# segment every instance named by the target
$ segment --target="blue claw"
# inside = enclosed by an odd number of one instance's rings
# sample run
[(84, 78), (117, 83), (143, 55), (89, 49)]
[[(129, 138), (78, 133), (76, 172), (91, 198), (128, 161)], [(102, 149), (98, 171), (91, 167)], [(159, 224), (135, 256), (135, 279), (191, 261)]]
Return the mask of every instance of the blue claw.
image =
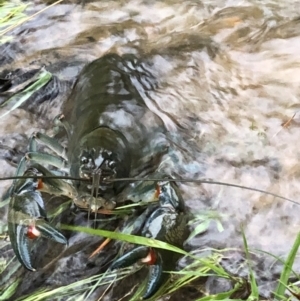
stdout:
[(150, 265), (149, 268), (148, 281), (146, 290), (143, 296), (144, 300), (148, 299), (154, 295), (157, 292), (161, 285), (163, 281), (163, 264), (161, 256), (159, 252), (156, 252), (156, 261), (155, 263)]
[(162, 283), (163, 277), (163, 262), (161, 256), (159, 252), (151, 248), (144, 246), (140, 246), (133, 249), (126, 253), (115, 261), (113, 263), (110, 268), (111, 270), (128, 267), (134, 264), (139, 261), (148, 265), (149, 265), (149, 269), (148, 282), (146, 288), (146, 290), (144, 294), (143, 299), (148, 299), (154, 295), (157, 291)]
[[(145, 237), (164, 241), (175, 246), (182, 247), (185, 240), (188, 236), (189, 232), (188, 226), (188, 217), (185, 213), (184, 201), (176, 184), (167, 180), (158, 182), (159, 200), (159, 204), (149, 208), (143, 213), (144, 223), (139, 220), (139, 229), (140, 235)], [(174, 253), (168, 250), (159, 249), (143, 246), (139, 246), (126, 253), (115, 261), (110, 268), (115, 269), (123, 267), (127, 267), (139, 261), (149, 266), (149, 273), (146, 288), (143, 299), (148, 299), (155, 295), (161, 286), (168, 278), (168, 275), (162, 271), (166, 270), (170, 270), (174, 268), (181, 254)]]
[(9, 235), (11, 235), (12, 231), (13, 231), (15, 239), (11, 239), (11, 244), (17, 258), (25, 268), (31, 271), (35, 271), (35, 270), (32, 266), (31, 261), (28, 244), (28, 240), (26, 235), (27, 233), (27, 227), (24, 225), (15, 225), (9, 222), (8, 227)]
[(134, 264), (139, 260), (141, 260), (147, 256), (149, 252), (149, 248), (145, 246), (139, 246), (141, 247), (137, 247), (126, 253), (122, 256), (113, 262), (113, 263), (110, 267), (111, 270), (128, 267), (133, 265)]
[(44, 220), (37, 220), (35, 224), (35, 228), (36, 227), (39, 232), (40, 230), (41, 236), (42, 236), (48, 239), (50, 239), (58, 243), (67, 245), (67, 240), (64, 235), (57, 230)]
[(18, 259), (25, 268), (31, 271), (36, 271), (32, 266), (28, 244), (28, 240), (36, 238), (40, 236), (50, 239), (62, 244), (67, 244), (66, 238), (56, 229), (47, 223), (43, 200), (40, 193), (31, 187), (28, 189), (18, 193), (13, 193), (9, 206), (8, 221), (8, 231), (12, 247)]

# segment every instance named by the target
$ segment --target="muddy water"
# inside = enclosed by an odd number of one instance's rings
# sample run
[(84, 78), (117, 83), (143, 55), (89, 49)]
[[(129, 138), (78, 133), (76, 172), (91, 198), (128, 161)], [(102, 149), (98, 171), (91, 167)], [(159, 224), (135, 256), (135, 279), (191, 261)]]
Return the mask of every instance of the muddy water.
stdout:
[[(198, 179), (203, 177), (267, 190), (298, 201), (299, 197), (300, 119), (299, 107), (300, 87), (299, 83), (300, 67), (300, 17), (297, 11), (300, 1), (155, 1), (132, 1), (85, 1), (84, 5), (69, 0), (51, 8), (15, 31), (16, 41), (2, 48), (5, 56), (0, 69), (29, 68), (44, 65), (52, 72), (62, 79), (72, 82), (85, 63), (93, 60), (108, 52), (129, 53), (150, 57), (153, 63), (151, 72), (158, 78), (157, 88), (144, 95), (150, 107), (162, 117), (174, 140), (173, 160), (166, 160), (165, 166), (172, 175)], [(182, 184), (181, 188), (188, 207), (199, 210), (214, 210), (222, 215), (224, 231), (219, 233), (213, 222), (207, 232), (188, 242), (194, 250), (208, 247), (242, 247), (241, 224), (243, 224), (250, 249), (263, 249), (278, 256), (285, 256), (290, 249), (299, 230), (300, 218), (300, 206), (265, 195), (245, 190), (214, 185)], [(16, 140), (6, 138), (19, 133), (28, 135), (39, 128), (51, 129), (50, 121), (60, 109), (60, 101), (48, 105), (47, 118), (19, 110), (1, 122), (1, 134), (10, 145)], [(13, 168), (3, 161), (1, 172), (3, 176), (13, 174)], [(43, 8), (45, 4), (36, 0), (33, 11)], [(295, 270), (300, 269), (300, 261), (296, 261)], [(262, 290), (267, 297), (271, 288)], [(1, 183), (3, 192), (8, 183)], [(283, 127), (293, 116), (293, 120)], [(267, 262), (271, 259), (263, 258)]]

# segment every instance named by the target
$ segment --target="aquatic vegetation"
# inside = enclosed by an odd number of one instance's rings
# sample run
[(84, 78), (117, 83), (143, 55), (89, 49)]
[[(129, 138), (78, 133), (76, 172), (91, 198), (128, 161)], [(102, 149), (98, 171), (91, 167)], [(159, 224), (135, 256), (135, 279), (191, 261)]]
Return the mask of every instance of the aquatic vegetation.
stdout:
[[(119, 240), (129, 243), (145, 245), (157, 248), (161, 248), (184, 255), (186, 260), (190, 262), (183, 269), (176, 271), (165, 271), (171, 274), (171, 280), (164, 285), (153, 298), (149, 299), (153, 301), (159, 298), (172, 293), (185, 287), (193, 287), (202, 292), (203, 297), (198, 297), (193, 301), (222, 300), (263, 300), (259, 295), (259, 290), (256, 283), (255, 275), (251, 267), (252, 263), (249, 255), (257, 251), (248, 249), (246, 238), (243, 236), (246, 260), (249, 268), (249, 274), (248, 278), (239, 277), (228, 272), (221, 264), (222, 259), (226, 257), (230, 249), (219, 250), (209, 249), (197, 250), (197, 252), (188, 252), (163, 242), (138, 236), (134, 236), (129, 234), (119, 233), (82, 227), (78, 227), (62, 226), (66, 229), (88, 233), (92, 235), (97, 235)], [(69, 285), (50, 290), (45, 289), (36, 292), (30, 295), (19, 298), (18, 301), (27, 301), (48, 300), (48, 298), (68, 297), (66, 300), (84, 300), (88, 300), (88, 298), (99, 285), (104, 286), (109, 290), (114, 283), (123, 279), (131, 275), (137, 269), (125, 268), (120, 272), (108, 271), (102, 274), (93, 276), (76, 282)], [(288, 257), (284, 264), (278, 287), (274, 293), (275, 299), (280, 300), (289, 300), (289, 296), (284, 293), (291, 292), (296, 296), (298, 291), (296, 279), (290, 283), (288, 280), (291, 275), (293, 262), (296, 253), (299, 248), (300, 240), (298, 236)], [(223, 291), (213, 295), (206, 292), (204, 284), (208, 277), (220, 278), (225, 279), (232, 284), (232, 288), (227, 291)], [(133, 294), (132, 291), (128, 292), (129, 300), (139, 300), (145, 284), (145, 280), (139, 289)], [(11, 296), (18, 285), (14, 284), (6, 288), (2, 296)]]
[(8, 35), (7, 37), (6, 33), (17, 25), (23, 23), (25, 19), (26, 21), (27, 15), (26, 17), (25, 11), (28, 7), (30, 4), (30, 2), (26, 4), (18, 0), (12, 0), (8, 1), (1, 1), (0, 4), (0, 44), (3, 43), (11, 41), (13, 37)]
[(27, 8), (32, 6), (32, 3), (30, 1), (26, 4), (19, 0), (13, 0), (5, 1), (5, 0), (0, 2), (0, 44), (12, 41), (13, 40), (13, 36), (7, 34), (14, 29), (33, 18), (50, 7), (58, 4), (64, 0), (59, 0), (52, 4), (29, 16), (25, 12)]
[[(26, 85), (24, 85), (25, 89), (21, 91), (16, 91), (16, 93), (11, 93), (12, 95), (5, 101), (0, 105), (0, 107), (4, 107), (8, 110), (0, 116), (0, 119), (4, 117), (10, 113), (14, 110), (18, 108), (28, 100), (34, 93), (38, 91), (43, 87), (51, 80), (52, 76), (52, 74), (42, 68), (42, 69), (37, 72), (36, 75), (26, 82)], [(10, 92), (8, 88), (8, 90), (6, 93)], [(6, 80), (9, 82), (9, 79)]]

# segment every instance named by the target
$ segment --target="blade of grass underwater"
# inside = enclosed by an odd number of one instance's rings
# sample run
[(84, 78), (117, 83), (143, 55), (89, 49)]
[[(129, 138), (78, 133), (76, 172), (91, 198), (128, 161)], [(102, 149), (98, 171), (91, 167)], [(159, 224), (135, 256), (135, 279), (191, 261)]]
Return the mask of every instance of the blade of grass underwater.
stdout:
[[(15, 261), (16, 257), (14, 255), (6, 264), (6, 265), (4, 268), (3, 273), (5, 270), (5, 274), (0, 276), (0, 286), (2, 287), (4, 283), (4, 286), (9, 285), (10, 282), (11, 284), (11, 279), (13, 279), (13, 277), (12, 276), (20, 269), (21, 265), (18, 261)], [(6, 272), (7, 271), (9, 272)]]
[(291, 286), (290, 284), (288, 288), (287, 286), (287, 290), (298, 300), (300, 300), (300, 288), (296, 286), (298, 285), (296, 284), (291, 284)]
[(284, 298), (284, 295), (292, 269), (293, 264), (300, 244), (300, 233), (298, 233), (298, 234), (291, 250), (288, 255), (287, 259), (285, 262), (283, 270), (280, 277), (279, 284), (275, 292), (274, 292), (276, 300), (280, 300)]
[(167, 243), (157, 240), (149, 238), (121, 233), (119, 232), (115, 232), (104, 230), (94, 229), (85, 227), (77, 226), (76, 227), (67, 225), (61, 225), (61, 229), (68, 230), (70, 230), (82, 232), (93, 235), (101, 236), (117, 240), (125, 241), (134, 244), (144, 245), (147, 246), (157, 248), (169, 250), (184, 255), (189, 255), (187, 252), (177, 247), (171, 245)]
[(195, 236), (203, 233), (207, 231), (211, 222), (211, 220), (209, 219), (205, 220), (204, 220), (193, 229), (195, 230), (193, 230), (188, 238), (188, 240), (190, 240), (195, 237)]
[(2, 118), (7, 115), (14, 110), (19, 107), (28, 99), (32, 96), (32, 94), (40, 89), (50, 81), (52, 77), (51, 73), (43, 69), (42, 69), (38, 78), (38, 80), (21, 92), (16, 94), (3, 103), (1, 106), (2, 107), (11, 103), (13, 103), (12, 107), (6, 112), (0, 116), (0, 118)]
[(131, 272), (131, 268), (126, 268), (122, 270), (121, 277), (119, 272), (118, 276), (119, 274), (119, 277), (117, 277), (117, 275), (116, 271), (108, 271), (108, 270), (101, 275), (100, 273), (99, 277), (100, 276), (97, 280), (95, 284), (92, 284), (90, 289), (85, 295), (84, 301), (88, 301), (90, 298), (90, 297), (95, 290), (98, 286), (103, 285), (103, 283), (111, 285), (111, 283), (103, 282), (104, 279), (104, 282), (106, 278), (113, 277), (112, 282), (115, 282), (120, 280), (128, 276)]
[(3, 292), (2, 293), (0, 297), (0, 301), (2, 301), (9, 300), (11, 296), (15, 293), (17, 287), (18, 287), (20, 280), (18, 280), (14, 282)]
[[(32, 76), (26, 80), (21, 83), (20, 83), (15, 86), (11, 87), (10, 86), (8, 90), (4, 91), (1, 92), (1, 95), (6, 96), (7, 94), (10, 98), (16, 94), (27, 88), (31, 85), (38, 80), (41, 74), (44, 70), (45, 69), (40, 69)], [(6, 105), (9, 101), (9, 99), (1, 103), (0, 107), (2, 107)]]
[(222, 218), (222, 216), (216, 212), (212, 211), (208, 211), (204, 213), (202, 212), (198, 214), (196, 213), (193, 214), (194, 218), (190, 220), (188, 224), (191, 225), (197, 224), (196, 225), (187, 240), (191, 239), (197, 235), (206, 232), (209, 227), (210, 223), (214, 222), (216, 225), (219, 232), (222, 232), (224, 229), (221, 222)]
[(13, 37), (11, 36), (3, 36), (5, 37), (0, 37), (0, 44), (8, 43), (9, 42), (13, 40)]
[[(207, 274), (203, 273), (201, 276), (201, 273), (197, 273), (196, 275), (192, 274), (180, 275), (182, 276), (174, 281), (169, 281), (168, 286), (164, 286), (162, 291), (164, 295), (173, 293), (182, 287), (187, 285), (196, 280), (202, 277), (207, 277), (211, 275), (216, 275), (214, 274)], [(177, 274), (173, 273), (171, 273), (175, 275)]]
[(0, 19), (0, 28), (3, 27), (13, 24), (13, 23), (22, 18), (26, 17), (26, 15), (22, 13), (26, 8), (27, 8), (28, 4), (22, 4), (16, 7), (10, 6), (5, 6), (0, 9), (2, 17)]
[[(269, 252), (258, 249), (254, 249), (257, 251), (263, 253), (272, 257), (284, 265), (285, 263), (285, 261), (279, 257)], [(291, 274), (292, 272), (297, 279), (299, 276), (295, 270), (291, 269)]]
[(250, 275), (250, 279), (251, 293), (247, 300), (251, 301), (255, 300), (259, 300), (259, 293), (257, 285), (253, 271), (251, 266), (249, 252), (248, 246), (246, 238), (243, 227), (242, 230), (242, 234), (244, 246), (246, 257), (248, 267)]
[[(102, 285), (110, 284), (111, 282), (110, 275), (98, 274), (100, 275), (95, 275), (88, 278), (77, 281), (68, 285), (59, 287), (51, 290), (47, 289), (42, 289), (35, 292), (27, 296), (20, 297), (15, 301), (34, 301), (51, 300), (57, 296), (60, 298), (63, 296), (70, 296), (78, 294), (83, 292), (85, 294), (88, 289), (93, 288), (92, 282), (96, 281), (100, 278), (103, 279)], [(122, 273), (118, 273), (118, 280), (123, 278), (121, 277), (127, 277), (128, 271)], [(81, 286), (87, 285), (85, 288)]]
[[(142, 300), (142, 294), (147, 284), (148, 280), (146, 277), (143, 281), (138, 287), (135, 291), (131, 298), (128, 300), (131, 301)], [(149, 301), (153, 300), (153, 298), (152, 296), (149, 300)], [(133, 291), (130, 291), (130, 293), (133, 293)]]
[(5, 207), (7, 204), (8, 206), (9, 201), (11, 200), (9, 199), (5, 199), (7, 200), (0, 201), (0, 208)]
[(134, 244), (142, 245), (160, 249), (163, 249), (178, 253), (192, 258), (198, 261), (207, 266), (218, 275), (223, 277), (228, 278), (228, 274), (222, 267), (218, 267), (211, 263), (207, 262), (203, 259), (195, 256), (175, 246), (169, 244), (165, 242), (153, 239), (140, 236), (131, 235), (118, 232), (114, 232), (105, 230), (94, 229), (86, 227), (77, 226), (61, 225), (61, 229), (65, 230), (69, 230), (83, 232), (91, 235), (95, 235), (104, 237), (116, 240), (125, 241)]
[(62, 2), (64, 0), (59, 0), (54, 3), (48, 6), (47, 6), (39, 11), (30, 16), (20, 20), (21, 21), (16, 22), (12, 25), (7, 28), (3, 29), (5, 30), (0, 31), (0, 37), (12, 30), (24, 23), (32, 19), (39, 14), (43, 12), (51, 7), (52, 7)]
[(5, 1), (1, 3), (0, 10), (0, 28), (2, 28), (14, 23), (21, 18), (23, 18), (27, 16), (22, 12), (31, 4), (25, 4), (20, 1)]
[(13, 37), (11, 36), (4, 36), (2, 33), (6, 31), (6, 29), (25, 20), (27, 17), (25, 13), (24, 15), (24, 12), (30, 4), (31, 3), (25, 4), (20, 1), (15, 1), (9, 0), (11, 1), (1, 1), (0, 6), (0, 44), (3, 44), (13, 39)]
[[(164, 271), (167, 273), (171, 273), (174, 279), (163, 286), (163, 287), (158, 291), (162, 293), (158, 296), (160, 296), (172, 293), (184, 286), (189, 284), (193, 281), (202, 278), (212, 276), (218, 276), (217, 274), (212, 272), (210, 265), (215, 265), (216, 267), (219, 265), (220, 255), (213, 254), (206, 258), (203, 258), (201, 262), (196, 260), (187, 266), (183, 269), (179, 271)], [(229, 274), (226, 278), (230, 278)], [(221, 274), (220, 277), (224, 278)]]
[(237, 283), (233, 289), (227, 292), (223, 292), (218, 294), (206, 296), (198, 299), (194, 301), (204, 301), (217, 300), (221, 300), (226, 301), (224, 300), (237, 301), (243, 301), (240, 299), (231, 299), (230, 296), (234, 293), (239, 289), (240, 289), (241, 285), (240, 283)]
[(206, 277), (210, 274), (203, 273), (199, 273), (201, 272), (196, 273), (189, 271), (182, 272), (172, 271), (170, 272), (166, 271), (164, 272), (168, 273), (172, 275), (172, 280), (169, 280), (167, 283), (160, 287), (159, 291), (158, 291), (156, 296), (162, 297), (162, 296), (170, 294), (176, 291), (182, 287), (201, 277)]

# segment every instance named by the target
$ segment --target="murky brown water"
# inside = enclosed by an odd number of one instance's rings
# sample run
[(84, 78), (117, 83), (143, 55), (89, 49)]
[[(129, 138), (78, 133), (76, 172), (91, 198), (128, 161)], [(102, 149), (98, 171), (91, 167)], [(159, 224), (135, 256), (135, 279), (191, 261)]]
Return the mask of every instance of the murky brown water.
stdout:
[[(298, 201), (299, 197), (300, 157), (300, 118), (299, 111), (300, 83), (300, 17), (297, 9), (300, 1), (155, 1), (86, 1), (84, 6), (68, 1), (51, 8), (15, 31), (16, 42), (4, 48), (5, 58), (0, 70), (46, 65), (47, 69), (63, 79), (70, 80), (74, 79), (85, 63), (93, 60), (108, 52), (133, 53), (142, 56), (151, 56), (154, 63), (152, 71), (159, 80), (157, 89), (147, 95), (150, 104), (164, 119), (169, 130), (184, 149), (175, 147), (174, 156), (178, 162), (174, 164), (166, 163), (172, 174), (196, 179), (202, 177), (264, 189)], [(300, 206), (250, 191), (213, 185), (190, 184), (181, 186), (186, 201), (191, 208), (216, 210), (224, 215), (223, 225), (225, 230), (220, 233), (213, 224), (205, 234), (195, 238), (190, 243), (193, 248), (214, 247), (242, 247), (241, 224), (243, 224), (250, 248), (263, 250), (278, 255), (287, 255), (299, 230), (300, 216)], [(37, 120), (35, 115), (19, 110), (1, 121), (0, 136), (16, 133), (29, 135), (42, 126), (46, 129), (51, 126), (48, 120)], [(2, 161), (1, 175), (11, 175), (14, 169)], [(48, 115), (49, 121), (60, 110), (58, 104)], [(42, 8), (44, 4), (36, 0), (34, 11)], [(281, 126), (296, 114), (288, 127)], [(1, 183), (1, 193), (8, 184)], [(189, 138), (182, 136), (181, 132), (188, 132)], [(299, 260), (294, 267), (298, 271), (300, 266)]]

